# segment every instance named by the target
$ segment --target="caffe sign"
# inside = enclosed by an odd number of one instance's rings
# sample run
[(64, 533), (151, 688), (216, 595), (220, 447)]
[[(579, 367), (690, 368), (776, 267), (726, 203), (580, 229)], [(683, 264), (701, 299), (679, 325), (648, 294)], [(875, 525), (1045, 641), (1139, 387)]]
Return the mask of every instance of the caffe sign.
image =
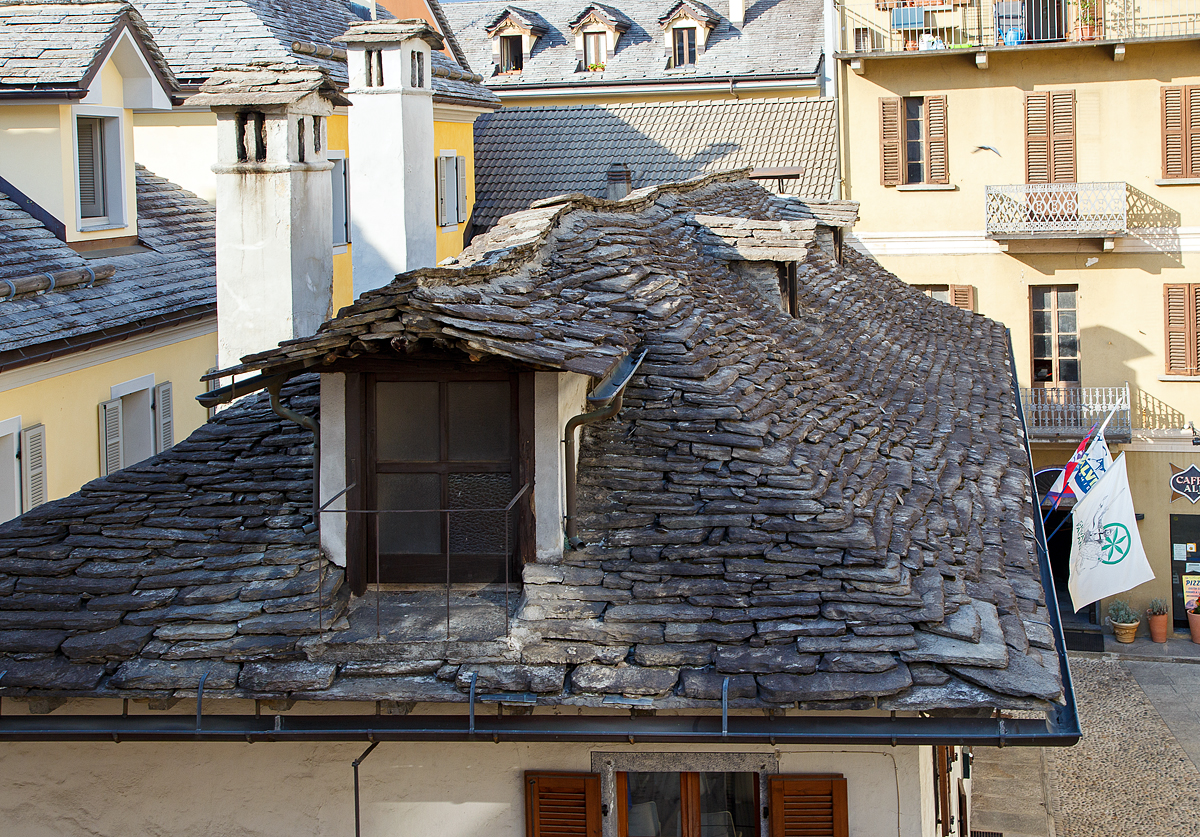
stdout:
[(1200, 499), (1200, 470), (1193, 464), (1186, 469), (1182, 469), (1172, 464), (1172, 475), (1169, 482), (1172, 492), (1171, 499), (1172, 503), (1177, 497), (1184, 497), (1194, 504)]

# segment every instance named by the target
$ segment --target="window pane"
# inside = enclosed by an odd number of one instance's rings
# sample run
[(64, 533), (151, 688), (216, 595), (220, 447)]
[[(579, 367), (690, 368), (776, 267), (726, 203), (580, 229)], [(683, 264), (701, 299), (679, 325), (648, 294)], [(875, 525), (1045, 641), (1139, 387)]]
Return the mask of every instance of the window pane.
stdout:
[(700, 837), (754, 837), (758, 832), (757, 802), (754, 792), (754, 773), (699, 773), (700, 793)]
[(1044, 334), (1051, 332), (1051, 314), (1047, 311), (1034, 310), (1033, 315), (1033, 329), (1035, 333)]
[[(439, 514), (434, 511), (430, 513), (379, 514), (379, 550), (383, 553), (442, 553)], [(417, 510), (440, 508), (441, 477), (436, 474), (378, 474), (376, 480), (378, 509)]]
[(510, 383), (506, 381), (486, 381), (482, 382), (452, 382), (448, 383), (449, 441), (449, 458), (454, 461), (502, 461), (510, 458)]
[(1034, 310), (1045, 310), (1051, 308), (1051, 288), (1046, 286), (1036, 286), (1031, 289), (1031, 305)]
[(437, 461), (439, 457), (439, 430), (438, 411), (439, 385), (435, 382), (378, 382), (376, 388), (377, 458), (384, 461)]
[(1051, 356), (1051, 338), (1047, 335), (1035, 335), (1033, 341), (1033, 355), (1037, 358), (1045, 358)]
[(920, 120), (923, 101), (923, 97), (908, 97), (904, 99), (906, 120)]
[(1061, 333), (1074, 333), (1077, 331), (1076, 324), (1076, 313), (1073, 311), (1060, 311), (1058, 314), (1058, 331)]
[(1053, 361), (1046, 359), (1035, 359), (1033, 364), (1034, 376), (1034, 380), (1040, 382), (1045, 382), (1052, 381), (1053, 377)]
[[(450, 548), (452, 553), (490, 553), (505, 554), (505, 514), (501, 511), (455, 511), (450, 514)], [(450, 473), (448, 477), (449, 509), (504, 509), (513, 495), (511, 475), (507, 473)], [(509, 516), (515, 519), (515, 510)]]
[(1069, 382), (1078, 383), (1080, 379), (1079, 374), (1079, 361), (1072, 359), (1064, 359), (1059, 362), (1060, 378), (1060, 382)]
[(681, 817), (680, 813), (681, 795), (680, 773), (627, 773), (627, 817), (629, 837), (680, 837)]
[(905, 139), (909, 141), (918, 141), (923, 140), (921, 124), (919, 121), (910, 119), (906, 121), (906, 134)]
[(1057, 307), (1060, 309), (1072, 309), (1076, 308), (1076, 289), (1073, 287), (1061, 287), (1057, 289)]
[(1078, 356), (1078, 338), (1074, 335), (1058, 335), (1058, 352), (1061, 357), (1069, 358)]

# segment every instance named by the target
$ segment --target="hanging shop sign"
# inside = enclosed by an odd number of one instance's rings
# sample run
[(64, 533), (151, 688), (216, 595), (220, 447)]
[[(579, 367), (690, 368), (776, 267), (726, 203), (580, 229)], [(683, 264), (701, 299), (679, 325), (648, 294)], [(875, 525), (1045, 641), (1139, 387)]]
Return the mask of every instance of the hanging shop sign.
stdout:
[(1172, 493), (1171, 503), (1178, 497), (1187, 498), (1193, 505), (1200, 499), (1200, 471), (1194, 463), (1184, 470), (1171, 463), (1172, 475), (1169, 480)]

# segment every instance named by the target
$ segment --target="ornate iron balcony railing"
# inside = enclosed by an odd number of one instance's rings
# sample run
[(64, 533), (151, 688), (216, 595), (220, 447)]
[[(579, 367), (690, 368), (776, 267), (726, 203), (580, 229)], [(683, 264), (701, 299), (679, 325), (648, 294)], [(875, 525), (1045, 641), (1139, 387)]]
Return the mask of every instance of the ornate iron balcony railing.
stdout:
[(1114, 387), (1033, 388), (1021, 388), (1021, 396), (1031, 439), (1040, 441), (1053, 440), (1079, 440), (1095, 425), (1103, 422), (1110, 412), (1116, 411), (1106, 429), (1106, 437), (1110, 441), (1129, 441), (1132, 432), (1129, 389), (1127, 385)]
[(1128, 188), (1125, 182), (1068, 183), (995, 185), (985, 187), (986, 234), (993, 238), (1109, 237), (1126, 234), (1128, 227)]

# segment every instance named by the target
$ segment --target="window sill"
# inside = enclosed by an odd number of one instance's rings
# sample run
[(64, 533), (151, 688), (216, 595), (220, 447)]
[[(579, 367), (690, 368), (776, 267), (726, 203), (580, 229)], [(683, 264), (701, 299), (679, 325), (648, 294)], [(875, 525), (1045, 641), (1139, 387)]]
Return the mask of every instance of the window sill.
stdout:
[(335, 243), (333, 246), (333, 255), (341, 255), (347, 253), (349, 250), (349, 243), (337, 244)]
[(1170, 375), (1160, 375), (1156, 379), (1161, 382), (1200, 382), (1200, 376)]
[(119, 229), (125, 229), (128, 224), (120, 223), (109, 223), (105, 222), (92, 225), (86, 225), (80, 224), (78, 228), (78, 232), (92, 232)]
[(1155, 185), (1160, 186), (1179, 186), (1200, 185), (1200, 178), (1171, 178), (1167, 179), (1158, 179), (1154, 181)]
[(932, 184), (919, 183), (915, 184), (903, 184), (896, 187), (897, 191), (957, 191), (958, 187), (954, 184)]

